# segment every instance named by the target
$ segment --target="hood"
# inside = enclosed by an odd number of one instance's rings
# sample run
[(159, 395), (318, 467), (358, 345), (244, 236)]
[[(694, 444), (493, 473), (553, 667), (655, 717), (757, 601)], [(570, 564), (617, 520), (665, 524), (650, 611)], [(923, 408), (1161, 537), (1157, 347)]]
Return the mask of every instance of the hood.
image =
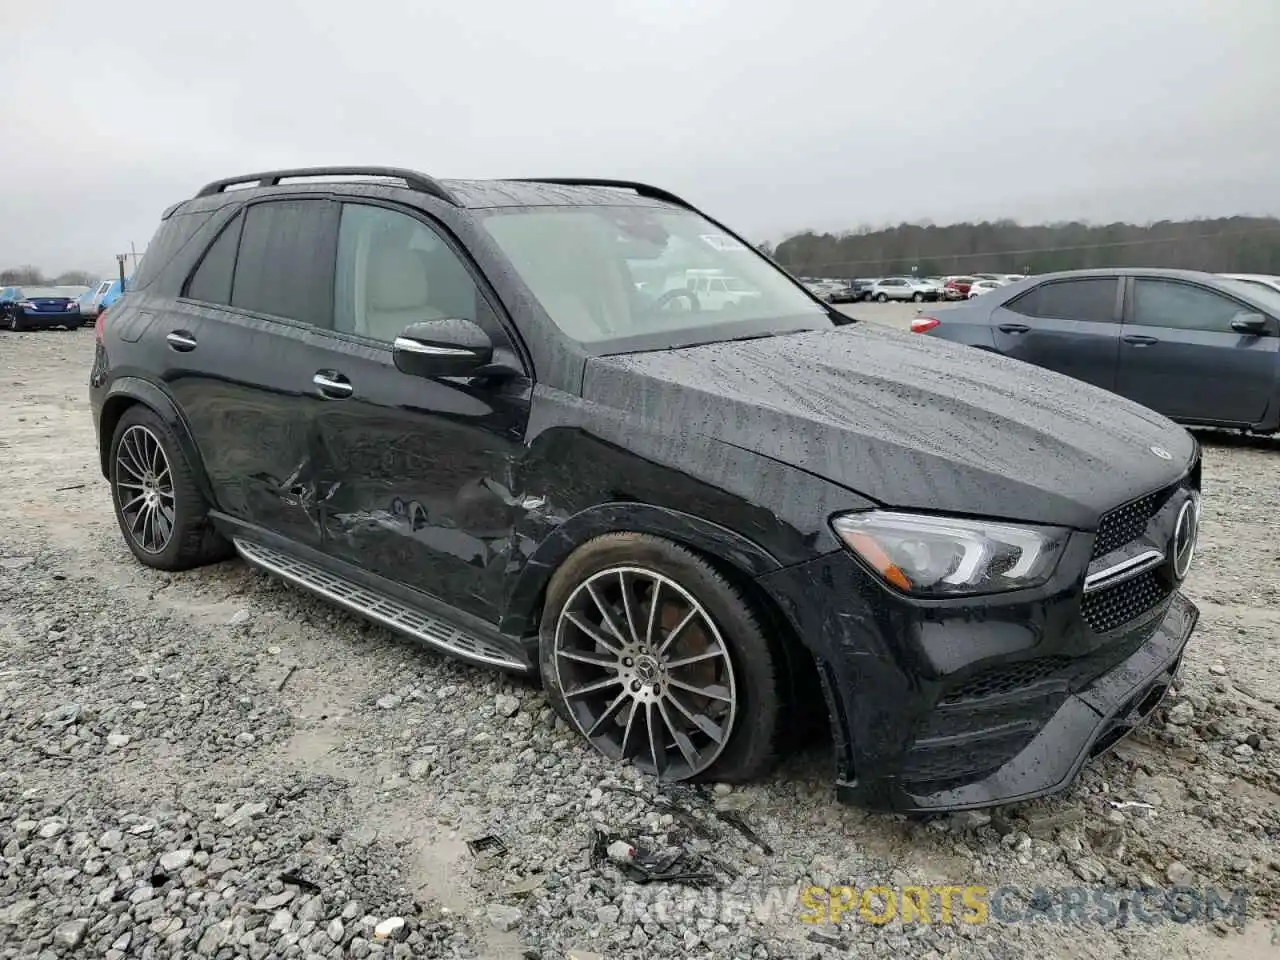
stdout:
[(1063, 525), (1090, 530), (1105, 511), (1174, 482), (1188, 470), (1199, 449), (1190, 434), (1164, 417), (1100, 388), (986, 351), (864, 324), (823, 331), (655, 352), (591, 358), (584, 375), (583, 399), (612, 407), (658, 431), (690, 430), (805, 470), (887, 506)]

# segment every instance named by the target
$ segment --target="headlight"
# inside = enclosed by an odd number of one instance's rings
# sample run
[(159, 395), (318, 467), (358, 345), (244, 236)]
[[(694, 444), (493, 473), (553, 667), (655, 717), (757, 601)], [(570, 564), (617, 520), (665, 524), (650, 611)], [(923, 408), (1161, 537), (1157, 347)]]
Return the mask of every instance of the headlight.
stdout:
[(888, 584), (906, 593), (931, 598), (1007, 591), (1040, 585), (1052, 575), (1070, 532), (1061, 528), (1015, 525), (929, 515), (876, 511), (843, 514), (831, 522), (837, 535)]

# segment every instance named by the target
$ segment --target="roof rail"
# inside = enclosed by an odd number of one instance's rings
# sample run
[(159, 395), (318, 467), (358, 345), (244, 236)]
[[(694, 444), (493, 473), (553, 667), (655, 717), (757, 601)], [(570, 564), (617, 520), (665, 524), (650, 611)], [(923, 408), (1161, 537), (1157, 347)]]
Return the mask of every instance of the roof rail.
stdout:
[(398, 179), (403, 180), (409, 189), (436, 197), (455, 206), (459, 205), (457, 200), (440, 182), (428, 175), (410, 170), (390, 167), (332, 166), (275, 170), (227, 178), (208, 183), (197, 192), (196, 197), (210, 196), (224, 192), (228, 186), (256, 182), (259, 187), (277, 186), (282, 179), (307, 177), (364, 176)]
[(697, 210), (692, 204), (665, 189), (638, 182), (622, 180), (587, 178), (537, 177), (535, 178), (513, 178), (514, 182), (541, 183), (568, 186), (590, 186), (629, 189), (634, 191), (641, 196), (657, 199), (692, 210)]

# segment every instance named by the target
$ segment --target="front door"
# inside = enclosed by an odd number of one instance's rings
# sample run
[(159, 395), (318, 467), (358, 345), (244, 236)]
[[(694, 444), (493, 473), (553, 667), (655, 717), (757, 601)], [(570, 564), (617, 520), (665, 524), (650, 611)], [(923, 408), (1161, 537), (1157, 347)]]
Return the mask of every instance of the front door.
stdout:
[(222, 229), (187, 282), (180, 307), (155, 318), (147, 332), (160, 340), (168, 358), (166, 380), (186, 417), (210, 479), (217, 508), (231, 516), (308, 546), (320, 547), (320, 532), (316, 500), (311, 423), (313, 409), (324, 402), (312, 377), (325, 356), (309, 334), (314, 327), (329, 327), (337, 205), (325, 199), (290, 199), (251, 204)]
[(1233, 331), (1232, 320), (1258, 309), (1218, 291), (1179, 279), (1134, 277), (1121, 338), (1118, 393), (1178, 420), (1240, 424), (1260, 422), (1274, 393), (1278, 375), (1277, 350), (1280, 339), (1275, 317), (1268, 319), (1268, 328), (1260, 334)]
[(319, 406), (314, 415), (320, 452), (320, 512), (326, 550), (335, 557), (421, 591), (482, 618), (497, 622), (503, 573), (512, 560), (514, 523), (526, 511), (528, 496), (514, 485), (524, 447), (532, 383), (527, 376), (491, 381), (451, 378), (428, 379), (399, 372), (393, 363), (392, 342), (411, 322), (457, 316), (479, 322), (495, 341), (495, 359), (527, 372), (477, 275), (464, 256), (429, 223), (392, 208), (366, 203), (342, 204), (335, 286), (334, 332), (314, 338), (325, 341), (330, 373), (350, 387), (350, 396)]
[(1107, 389), (1114, 389), (1119, 348), (1122, 277), (1092, 277), (1048, 282), (1035, 287), (992, 311), (991, 325), (995, 346), (1001, 353)]

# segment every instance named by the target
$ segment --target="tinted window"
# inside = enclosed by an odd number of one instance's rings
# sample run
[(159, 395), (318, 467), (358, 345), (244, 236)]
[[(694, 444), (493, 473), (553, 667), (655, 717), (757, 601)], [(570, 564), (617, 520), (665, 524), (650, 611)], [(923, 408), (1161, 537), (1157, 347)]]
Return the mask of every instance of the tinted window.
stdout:
[(459, 257), (435, 231), (410, 216), (380, 207), (358, 204), (344, 204), (339, 229), (337, 271), (335, 279), (334, 329), (391, 342), (413, 322), (445, 318), (462, 318), (480, 322), (481, 299), (475, 281)]
[(331, 248), (327, 235), (329, 201), (308, 199), (265, 202), (250, 206), (245, 213), (234, 277), (231, 303), (238, 308), (297, 320), (325, 327), (331, 325), (332, 299), (330, 286)]
[(130, 280), (128, 289), (142, 289), (149, 285), (163, 269), (186, 244), (200, 227), (204, 225), (215, 211), (209, 210), (186, 214), (174, 214), (162, 222), (148, 244)]
[(1038, 318), (1101, 322), (1112, 322), (1114, 318), (1118, 278), (1091, 278), (1050, 283), (1037, 287), (1013, 301), (1007, 308), (1026, 316)]
[(1135, 281), (1131, 322), (1139, 325), (1231, 333), (1231, 321), (1239, 315), (1251, 311), (1240, 303), (1206, 289), (1183, 283), (1159, 280), (1140, 280)]
[(232, 278), (244, 215), (237, 215), (219, 234), (205, 253), (198, 267), (189, 282), (186, 294), (190, 298), (216, 304), (230, 304), (231, 298)]

